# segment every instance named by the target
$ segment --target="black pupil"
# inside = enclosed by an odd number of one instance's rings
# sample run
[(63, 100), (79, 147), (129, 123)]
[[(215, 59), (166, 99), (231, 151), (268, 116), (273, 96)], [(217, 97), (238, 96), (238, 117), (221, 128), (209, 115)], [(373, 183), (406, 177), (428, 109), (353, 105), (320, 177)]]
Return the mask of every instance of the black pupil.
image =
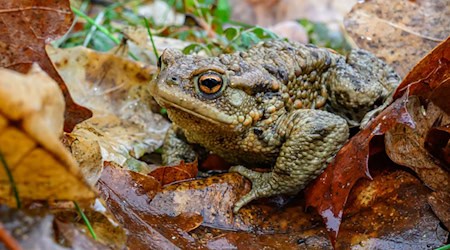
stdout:
[(220, 85), (220, 81), (215, 80), (217, 79), (212, 78), (209, 78), (202, 80), (201, 84), (209, 88), (210, 89), (214, 88), (215, 86)]

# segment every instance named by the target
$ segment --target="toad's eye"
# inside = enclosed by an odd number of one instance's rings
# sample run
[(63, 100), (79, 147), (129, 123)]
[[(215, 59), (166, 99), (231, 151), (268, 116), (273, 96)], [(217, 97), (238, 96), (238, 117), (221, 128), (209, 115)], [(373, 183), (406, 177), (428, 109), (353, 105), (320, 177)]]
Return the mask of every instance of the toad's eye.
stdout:
[(216, 73), (212, 72), (206, 72), (198, 77), (197, 84), (197, 88), (200, 93), (206, 98), (210, 98), (210, 99), (218, 97), (223, 89), (224, 85), (224, 83), (222, 77)]

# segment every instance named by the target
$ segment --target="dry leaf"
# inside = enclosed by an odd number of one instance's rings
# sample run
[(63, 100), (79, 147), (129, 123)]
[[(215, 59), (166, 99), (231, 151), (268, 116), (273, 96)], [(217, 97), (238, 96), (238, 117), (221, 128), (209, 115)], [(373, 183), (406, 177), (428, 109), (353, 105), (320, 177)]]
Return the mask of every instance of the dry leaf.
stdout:
[(73, 143), (78, 143), (77, 147), (72, 147), (73, 153), (87, 157), (82, 161), (91, 162), (96, 164), (92, 169), (90, 177), (93, 180), (98, 180), (102, 165), (98, 165), (98, 161), (93, 159), (96, 155), (85, 153), (96, 147), (90, 142), (98, 143), (102, 156), (101, 161), (113, 161), (134, 170), (145, 173), (151, 170), (145, 163), (135, 160), (147, 152), (152, 152), (161, 145), (169, 124), (162, 116), (151, 112), (152, 98), (149, 93), (147, 87), (152, 76), (156, 71), (156, 67), (146, 66), (141, 63), (125, 59), (111, 54), (96, 52), (82, 47), (67, 49), (53, 49), (49, 47), (49, 53), (58, 70), (66, 82), (74, 99), (92, 110), (95, 115), (90, 119), (77, 125), (74, 131), (69, 135)]
[(76, 162), (59, 140), (63, 127), (64, 100), (61, 91), (53, 80), (36, 66), (26, 75), (5, 69), (0, 69), (0, 151), (8, 166), (0, 165), (0, 200), (12, 206), (16, 205), (13, 195), (12, 186), (5, 169), (9, 169), (21, 200), (25, 201), (40, 200), (82, 200), (94, 198), (95, 194), (91, 187), (85, 183)]
[(416, 63), (432, 49), (445, 39), (450, 33), (450, 6), (448, 0), (426, 0), (406, 1), (372, 0), (355, 5), (344, 21), (346, 29), (360, 47), (370, 51), (393, 66), (398, 73), (403, 77), (407, 74)]
[(60, 86), (63, 92), (66, 103), (65, 118), (65, 131), (70, 131), (77, 123), (90, 117), (93, 114), (88, 110), (74, 103), (63, 81), (53, 66), (45, 51), (45, 44), (65, 34), (72, 24), (73, 15), (70, 9), (70, 2), (67, 0), (43, 0), (39, 1), (21, 0), (9, 1), (11, 0), (0, 0), (0, 54), (2, 55), (0, 61), (0, 66), (12, 69), (22, 73), (28, 72), (32, 64), (36, 63), (54, 79)]

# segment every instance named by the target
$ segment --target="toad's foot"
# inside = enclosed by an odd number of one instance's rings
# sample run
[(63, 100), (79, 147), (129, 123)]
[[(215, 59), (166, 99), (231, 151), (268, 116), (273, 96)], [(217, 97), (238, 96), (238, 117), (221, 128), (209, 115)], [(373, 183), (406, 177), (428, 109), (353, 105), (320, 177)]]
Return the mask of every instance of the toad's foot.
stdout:
[(272, 196), (280, 193), (277, 186), (273, 187), (273, 182), (269, 181), (272, 179), (272, 172), (259, 172), (251, 170), (242, 166), (234, 166), (228, 170), (230, 172), (234, 172), (238, 173), (247, 178), (252, 182), (252, 186), (251, 191), (244, 196), (237, 202), (235, 204), (233, 208), (233, 212), (236, 213), (244, 206), (250, 202), (254, 200), (259, 198)]

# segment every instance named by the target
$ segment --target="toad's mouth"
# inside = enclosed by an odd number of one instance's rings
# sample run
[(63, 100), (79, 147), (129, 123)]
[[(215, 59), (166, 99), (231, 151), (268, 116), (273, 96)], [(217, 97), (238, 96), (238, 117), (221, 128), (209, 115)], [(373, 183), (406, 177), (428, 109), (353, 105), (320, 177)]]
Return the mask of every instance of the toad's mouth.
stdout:
[(157, 99), (158, 103), (162, 106), (167, 108), (172, 107), (200, 118), (211, 123), (219, 125), (228, 125), (232, 124), (234, 120), (233, 117), (220, 112), (214, 108), (208, 107), (205, 105), (194, 103), (188, 100), (182, 99), (177, 100), (176, 102), (168, 99), (161, 95), (159, 95)]

